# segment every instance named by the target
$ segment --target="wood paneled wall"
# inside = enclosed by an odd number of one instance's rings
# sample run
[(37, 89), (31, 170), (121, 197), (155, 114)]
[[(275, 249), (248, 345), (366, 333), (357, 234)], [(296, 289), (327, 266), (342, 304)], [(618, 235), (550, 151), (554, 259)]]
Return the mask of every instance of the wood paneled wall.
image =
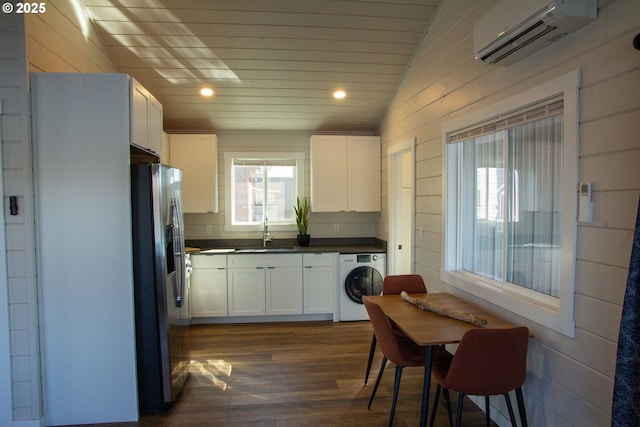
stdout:
[[(38, 420), (42, 416), (39, 354), (37, 293), (36, 289), (33, 190), (31, 171), (31, 145), (29, 141), (29, 97), (25, 55), (24, 26), (22, 15), (2, 14), (0, 18), (0, 96), (2, 104), (2, 159), (4, 222), (6, 241), (7, 274), (0, 281), (0, 292), (7, 297), (7, 310), (0, 309), (4, 313), (9, 313), (8, 325), (0, 324), (3, 337), (6, 332), (9, 339), (6, 348), (2, 342), (3, 352), (0, 356), (3, 363), (2, 369), (8, 366), (10, 375), (6, 383), (10, 386), (9, 399), (2, 399), (7, 408), (0, 408), (0, 425), (13, 420)], [(16, 196), (18, 204), (18, 215), (9, 215), (9, 196)]]
[[(46, 412), (43, 407), (42, 378), (40, 356), (36, 276), (32, 160), (32, 147), (30, 137), (29, 84), (29, 71), (62, 72), (115, 72), (115, 68), (91, 24), (78, 14), (71, 1), (55, 0), (46, 3), (46, 13), (28, 15), (0, 14), (0, 98), (2, 102), (2, 159), (5, 233), (0, 249), (6, 249), (6, 277), (0, 278), (0, 312), (9, 313), (8, 324), (0, 322), (0, 395), (12, 397), (4, 400), (0, 409), (0, 425), (9, 425), (13, 422), (20, 422), (26, 425), (38, 425)], [(18, 216), (9, 215), (9, 195), (18, 197)]]
[[(618, 332), (640, 184), (640, 53), (632, 48), (632, 39), (640, 30), (640, 3), (635, 0), (600, 1), (599, 18), (577, 32), (511, 66), (490, 66), (473, 60), (472, 25), (480, 14), (498, 1), (445, 0), (402, 83), (381, 126), (384, 158), (389, 146), (416, 136), (418, 141), (416, 160), (416, 228), (424, 230), (422, 239), (416, 234), (416, 271), (425, 277), (431, 290), (451, 290), (447, 284), (440, 281), (442, 234), (442, 184), (443, 174), (441, 125), (451, 119), (491, 104), (578, 68), (582, 70), (580, 101), (579, 180), (594, 182), (594, 222), (578, 226), (575, 318), (577, 326), (576, 339), (571, 339), (483, 301), (475, 301), (511, 320), (528, 325), (535, 335), (529, 350), (527, 382), (525, 388), (530, 426), (560, 426), (609, 425)], [(387, 206), (385, 181), (383, 187), (383, 206)]]
[[(39, 354), (37, 293), (35, 283), (35, 267), (33, 195), (31, 156), (29, 133), (28, 77), (26, 70), (24, 35), (24, 24), (21, 15), (3, 13), (0, 18), (0, 97), (2, 104), (1, 124), (4, 227), (3, 239), (0, 248), (6, 249), (6, 274), (0, 280), (1, 305), (0, 312), (5, 313), (0, 324), (0, 336), (7, 337), (7, 342), (0, 343), (0, 367), (1, 387), (8, 387), (5, 393), (0, 394), (11, 399), (2, 398), (4, 407), (0, 408), (0, 424), (5, 425), (14, 420), (37, 420), (42, 416)], [(9, 196), (16, 196), (18, 205), (18, 215), (9, 215)]]
[(86, 15), (84, 8), (79, 1), (53, 0), (46, 3), (46, 12), (41, 14), (25, 14), (26, 41), (28, 56), (28, 70), (34, 72), (118, 72), (94, 27)]

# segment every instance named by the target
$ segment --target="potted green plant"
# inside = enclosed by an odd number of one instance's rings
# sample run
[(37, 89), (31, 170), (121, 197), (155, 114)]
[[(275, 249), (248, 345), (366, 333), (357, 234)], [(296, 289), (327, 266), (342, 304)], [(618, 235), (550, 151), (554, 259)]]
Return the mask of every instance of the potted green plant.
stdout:
[(299, 246), (308, 246), (310, 241), (310, 236), (308, 233), (308, 223), (310, 212), (310, 205), (308, 199), (306, 198), (301, 199), (297, 196), (296, 205), (294, 205), (294, 209), (296, 216), (296, 223), (298, 231), (297, 242)]

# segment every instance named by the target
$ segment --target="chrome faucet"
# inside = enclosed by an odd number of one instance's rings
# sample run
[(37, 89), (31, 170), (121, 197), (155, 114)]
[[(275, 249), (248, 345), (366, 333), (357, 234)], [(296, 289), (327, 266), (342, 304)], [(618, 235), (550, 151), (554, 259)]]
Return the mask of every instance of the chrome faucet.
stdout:
[(263, 247), (266, 247), (268, 242), (269, 242), (273, 239), (269, 233), (268, 224), (268, 219), (266, 215), (264, 217), (263, 237)]

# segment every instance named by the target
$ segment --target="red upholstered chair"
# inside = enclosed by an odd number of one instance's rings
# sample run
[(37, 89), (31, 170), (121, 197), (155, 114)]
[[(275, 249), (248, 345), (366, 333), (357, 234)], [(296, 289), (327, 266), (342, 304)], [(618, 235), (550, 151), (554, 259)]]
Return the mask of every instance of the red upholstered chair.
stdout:
[[(388, 275), (383, 279), (382, 294), (385, 295), (399, 295), (403, 290), (410, 294), (427, 293), (426, 286), (421, 275), (415, 274), (401, 274), (399, 275)], [(374, 333), (372, 339), (364, 383), (365, 385), (367, 384), (375, 352), (376, 344), (376, 337)], [(402, 334), (399, 330), (397, 333)]]
[[(372, 326), (380, 348), (383, 354), (382, 365), (367, 408), (370, 408), (381, 379), (385, 364), (389, 360), (396, 365), (394, 387), (392, 404), (389, 421), (389, 426), (392, 425), (396, 406), (400, 382), (403, 368), (407, 366), (424, 366), (426, 354), (426, 349), (417, 345), (411, 340), (405, 336), (398, 336), (395, 332), (390, 321), (380, 306), (372, 301), (366, 295), (362, 299), (371, 321)], [(435, 347), (433, 361), (443, 357), (442, 353), (447, 353), (440, 347)]]
[(415, 293), (426, 293), (427, 291), (425, 283), (421, 275), (417, 274), (402, 274), (398, 275), (389, 275), (384, 278), (383, 281), (382, 293), (386, 295), (398, 295), (403, 291), (404, 291), (410, 294)]
[(512, 426), (517, 426), (509, 395), (510, 391), (515, 390), (522, 424), (527, 427), (526, 416), (521, 388), (526, 378), (526, 363), (529, 333), (527, 327), (516, 327), (506, 329), (478, 328), (467, 331), (461, 340), (454, 357), (433, 359), (432, 376), (438, 384), (431, 419), (431, 425), (433, 427), (440, 389), (455, 391), (459, 393), (457, 420), (456, 426), (460, 426), (463, 406), (463, 399), (465, 395), (485, 396), (485, 407), (487, 427), (490, 423), (489, 396), (503, 394), (506, 401)]

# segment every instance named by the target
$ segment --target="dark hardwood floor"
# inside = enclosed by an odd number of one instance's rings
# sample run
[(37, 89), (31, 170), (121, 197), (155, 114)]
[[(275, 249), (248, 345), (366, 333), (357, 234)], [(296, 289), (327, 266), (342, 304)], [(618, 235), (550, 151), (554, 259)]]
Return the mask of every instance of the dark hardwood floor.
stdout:
[[(179, 399), (169, 411), (157, 414), (144, 414), (138, 423), (116, 424), (122, 426), (379, 426), (387, 426), (395, 366), (388, 364), (371, 410), (366, 409), (381, 359), (379, 351), (374, 362), (368, 385), (363, 384), (372, 331), (368, 322), (301, 322), (290, 323), (219, 325), (200, 325), (192, 327), (192, 364), (190, 377)], [(422, 378), (422, 368), (405, 368), (393, 426), (415, 426), (419, 425)], [(471, 401), (465, 401), (463, 426), (484, 426), (484, 414)], [(441, 404), (435, 426), (448, 426), (445, 406)], [(452, 395), (454, 409), (457, 399)]]

